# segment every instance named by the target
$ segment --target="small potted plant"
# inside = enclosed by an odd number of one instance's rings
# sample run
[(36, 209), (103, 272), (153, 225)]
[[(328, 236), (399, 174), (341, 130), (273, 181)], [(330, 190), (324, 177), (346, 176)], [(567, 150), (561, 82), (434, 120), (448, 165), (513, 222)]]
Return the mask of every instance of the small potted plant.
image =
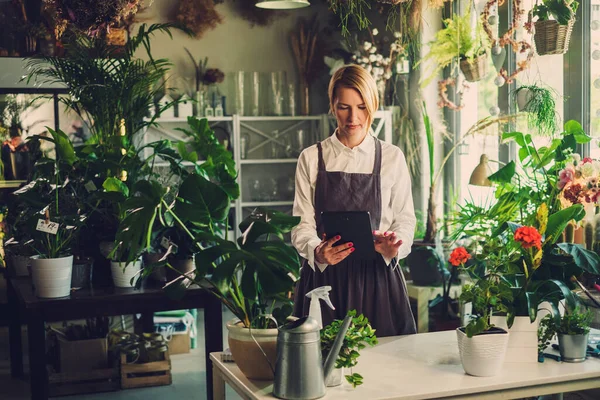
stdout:
[(529, 129), (537, 129), (541, 134), (552, 135), (557, 131), (557, 115), (556, 110), (555, 97), (551, 90), (547, 88), (534, 85), (523, 85), (514, 90), (514, 96), (520, 111), (527, 112), (527, 118)]
[(568, 50), (572, 29), (575, 22), (575, 16), (579, 3), (574, 0), (542, 0), (539, 4), (537, 1), (531, 12), (534, 18), (536, 16), (534, 39), (536, 50), (539, 55), (565, 54)]
[[(467, 325), (456, 329), (457, 334), (459, 351), (463, 368), (467, 374), (475, 376), (493, 376), (498, 373), (503, 363), (508, 343), (509, 333), (505, 330), (495, 326), (490, 321), (491, 312), (504, 312), (508, 310), (506, 304), (512, 300), (512, 294), (510, 286), (491, 268), (487, 271), (477, 271), (475, 267), (466, 268), (474, 282), (465, 285), (460, 296), (462, 302), (472, 304), (472, 313)], [(461, 268), (465, 269), (464, 264), (466, 256), (460, 260)]]
[[(328, 387), (340, 385), (343, 372), (343, 368), (351, 368), (358, 364), (359, 351), (363, 349), (368, 345), (373, 346), (378, 343), (374, 330), (369, 323), (368, 319), (362, 314), (356, 316), (356, 310), (350, 310), (347, 315), (352, 315), (352, 321), (346, 334), (335, 365), (336, 370), (332, 373), (326, 383)], [(324, 357), (329, 353), (342, 324), (343, 320), (334, 320), (331, 324), (325, 327), (321, 331), (321, 347)], [(363, 377), (357, 373), (353, 373), (349, 375), (345, 375), (346, 380), (355, 388), (363, 383)]]
[(565, 362), (575, 363), (585, 361), (586, 357), (588, 339), (593, 313), (589, 310), (583, 311), (579, 305), (572, 311), (566, 310), (562, 316), (555, 314), (547, 314), (540, 322), (538, 333), (539, 353), (543, 352), (554, 336), (558, 336), (558, 342), (561, 360)]

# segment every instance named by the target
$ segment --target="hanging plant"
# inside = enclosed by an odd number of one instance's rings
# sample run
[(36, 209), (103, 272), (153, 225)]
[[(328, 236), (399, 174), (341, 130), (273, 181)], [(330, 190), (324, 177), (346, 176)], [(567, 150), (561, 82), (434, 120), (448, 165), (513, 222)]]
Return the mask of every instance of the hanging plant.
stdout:
[(343, 36), (348, 36), (350, 32), (348, 28), (351, 21), (355, 23), (359, 30), (367, 29), (372, 24), (367, 15), (373, 3), (379, 4), (378, 11), (381, 13), (387, 13), (387, 20), (386, 29), (392, 30), (399, 15), (409, 15), (414, 16), (415, 12), (420, 18), (420, 12), (416, 12), (420, 7), (420, 0), (380, 0), (373, 2), (366, 0), (328, 0), (330, 10), (339, 17), (340, 21), (339, 25)]
[(546, 88), (535, 85), (522, 85), (514, 91), (514, 96), (520, 110), (527, 112), (527, 120), (529, 129), (537, 129), (540, 134), (551, 135), (557, 131), (557, 115), (554, 95), (551, 90)]
[(202, 37), (204, 33), (212, 29), (216, 28), (217, 25), (223, 22), (222, 16), (216, 11), (214, 0), (180, 0), (174, 20), (178, 23), (184, 26), (193, 32), (194, 36), (198, 39)]
[[(506, 83), (512, 83), (516, 76), (528, 68), (533, 58), (534, 54), (531, 44), (524, 40), (518, 41), (514, 39), (515, 33), (517, 29), (521, 24), (523, 14), (525, 13), (522, 7), (522, 0), (512, 0), (512, 20), (507, 30), (502, 36), (495, 38), (492, 30), (490, 21), (497, 21), (497, 17), (491, 19), (492, 15), (491, 11), (492, 7), (499, 5), (499, 0), (489, 0), (485, 5), (482, 13), (483, 27), (492, 45), (492, 55), (500, 55), (506, 46), (511, 46), (514, 52), (523, 54), (528, 52), (525, 60), (518, 62), (514, 71), (510, 74), (500, 65), (496, 67), (499, 68), (498, 74), (501, 79), (496, 82), (499, 87)], [(526, 30), (531, 33), (531, 25), (525, 24)]]

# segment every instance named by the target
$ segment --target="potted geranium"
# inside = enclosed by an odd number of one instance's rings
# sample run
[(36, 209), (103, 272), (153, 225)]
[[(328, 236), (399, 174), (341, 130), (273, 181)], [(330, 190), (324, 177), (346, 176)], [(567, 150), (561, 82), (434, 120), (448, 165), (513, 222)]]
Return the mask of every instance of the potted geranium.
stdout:
[[(359, 351), (363, 349), (368, 345), (373, 346), (378, 343), (374, 330), (369, 323), (368, 319), (363, 315), (356, 315), (356, 310), (350, 310), (347, 315), (352, 315), (352, 321), (347, 331), (335, 365), (336, 371), (332, 372), (326, 383), (327, 387), (340, 385), (344, 368), (351, 368), (358, 364)], [(343, 320), (334, 320), (331, 324), (325, 327), (321, 331), (321, 347), (324, 357), (329, 353), (343, 323)], [(363, 377), (357, 373), (353, 373), (345, 376), (346, 379), (354, 388), (362, 384)]]
[[(509, 334), (506, 330), (495, 326), (490, 320), (492, 312), (504, 311), (508, 310), (506, 304), (512, 300), (512, 294), (509, 286), (498, 273), (498, 268), (504, 260), (505, 255), (501, 250), (497, 253), (490, 256), (487, 271), (481, 271), (473, 267), (466, 268), (474, 282), (465, 285), (460, 296), (460, 301), (472, 304), (472, 312), (468, 324), (457, 329), (458, 346), (462, 364), (466, 373), (475, 376), (493, 376), (497, 374), (502, 366), (508, 344)], [(468, 259), (465, 252), (459, 261), (461, 268), (465, 269), (464, 262)]]

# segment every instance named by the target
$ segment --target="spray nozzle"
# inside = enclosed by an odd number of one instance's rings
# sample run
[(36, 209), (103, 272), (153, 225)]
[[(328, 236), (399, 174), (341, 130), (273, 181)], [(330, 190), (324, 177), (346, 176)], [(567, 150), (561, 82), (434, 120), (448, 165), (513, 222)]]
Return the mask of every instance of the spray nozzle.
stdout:
[(329, 291), (332, 289), (331, 286), (324, 286), (313, 289), (305, 295), (311, 299), (309, 311), (309, 316), (310, 316), (316, 319), (321, 329), (323, 327), (322, 322), (322, 316), (320, 304), (320, 299), (324, 300), (329, 307), (333, 310), (336, 310), (329, 297)]

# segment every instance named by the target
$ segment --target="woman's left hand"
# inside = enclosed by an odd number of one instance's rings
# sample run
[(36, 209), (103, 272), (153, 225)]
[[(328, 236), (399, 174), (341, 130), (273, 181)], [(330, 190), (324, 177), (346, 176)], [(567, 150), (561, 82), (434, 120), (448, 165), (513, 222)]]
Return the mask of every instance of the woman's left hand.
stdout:
[(375, 236), (374, 244), (375, 246), (375, 250), (379, 253), (384, 257), (390, 259), (396, 257), (399, 249), (402, 244), (402, 240), (398, 239), (395, 232), (389, 232), (373, 231), (373, 235)]

